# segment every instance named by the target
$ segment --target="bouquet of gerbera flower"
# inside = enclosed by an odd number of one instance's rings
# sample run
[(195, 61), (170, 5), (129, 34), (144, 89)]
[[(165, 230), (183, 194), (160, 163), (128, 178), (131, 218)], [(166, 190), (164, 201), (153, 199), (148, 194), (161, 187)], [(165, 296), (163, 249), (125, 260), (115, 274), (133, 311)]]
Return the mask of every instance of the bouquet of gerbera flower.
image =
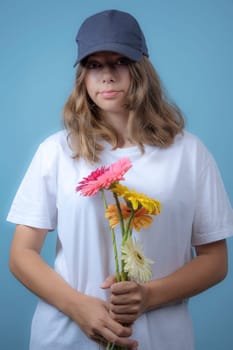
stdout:
[[(116, 274), (116, 278), (117, 282), (121, 281), (132, 280), (139, 282), (146, 282), (150, 280), (152, 275), (151, 268), (153, 261), (144, 256), (143, 248), (139, 241), (132, 237), (133, 228), (139, 232), (142, 228), (146, 228), (153, 222), (152, 215), (160, 215), (160, 202), (128, 188), (119, 183), (123, 181), (125, 173), (133, 166), (129, 158), (123, 158), (107, 167), (101, 167), (92, 172), (77, 184), (76, 191), (80, 191), (83, 196), (92, 196), (101, 191), (105, 212), (105, 217), (109, 220), (109, 224), (111, 233), (115, 260)], [(116, 243), (114, 228), (120, 224), (122, 237), (120, 250), (122, 251), (119, 257), (118, 250)], [(112, 192), (115, 203), (108, 205), (105, 196), (106, 189)], [(111, 350), (118, 348), (113, 344), (108, 344), (106, 349)]]

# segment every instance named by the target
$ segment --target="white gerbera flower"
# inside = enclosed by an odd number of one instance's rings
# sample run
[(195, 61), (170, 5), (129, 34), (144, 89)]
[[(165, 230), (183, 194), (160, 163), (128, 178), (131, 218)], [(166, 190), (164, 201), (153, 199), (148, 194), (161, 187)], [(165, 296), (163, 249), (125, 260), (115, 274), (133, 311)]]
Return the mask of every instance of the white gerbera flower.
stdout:
[(151, 279), (152, 275), (151, 266), (154, 262), (144, 256), (143, 248), (141, 244), (135, 239), (133, 240), (130, 236), (123, 244), (121, 248), (122, 258), (124, 262), (125, 266), (124, 267), (124, 271), (127, 272), (129, 278), (135, 280), (139, 282), (147, 282)]

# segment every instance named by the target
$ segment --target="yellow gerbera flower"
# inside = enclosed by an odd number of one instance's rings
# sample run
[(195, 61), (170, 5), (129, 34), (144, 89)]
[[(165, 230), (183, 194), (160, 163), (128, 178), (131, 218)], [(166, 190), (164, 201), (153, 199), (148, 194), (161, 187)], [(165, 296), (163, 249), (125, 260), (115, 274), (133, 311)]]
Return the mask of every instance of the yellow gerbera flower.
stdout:
[(125, 186), (124, 186), (119, 183), (118, 183), (111, 187), (112, 192), (116, 193), (119, 196), (125, 199), (126, 201), (131, 203), (133, 209), (136, 210), (141, 206), (148, 210), (148, 214), (158, 215), (160, 214), (161, 206), (160, 202), (151, 198), (150, 198), (143, 194), (139, 193), (138, 193), (134, 190), (130, 190)]
[(138, 241), (134, 240), (130, 237), (122, 244), (121, 250), (122, 254), (122, 259), (124, 262), (124, 270), (127, 274), (130, 279), (135, 280), (139, 282), (147, 282), (151, 279), (152, 275), (151, 266), (153, 263), (153, 261), (145, 257), (143, 251), (142, 245)]

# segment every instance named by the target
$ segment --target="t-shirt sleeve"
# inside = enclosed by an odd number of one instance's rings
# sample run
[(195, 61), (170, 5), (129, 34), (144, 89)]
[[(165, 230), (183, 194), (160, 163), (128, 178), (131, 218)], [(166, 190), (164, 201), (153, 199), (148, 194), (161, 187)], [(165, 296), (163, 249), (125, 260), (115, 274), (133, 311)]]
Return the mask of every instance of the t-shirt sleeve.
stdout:
[(193, 224), (192, 243), (195, 246), (221, 240), (233, 235), (233, 210), (225, 189), (220, 173), (215, 161), (210, 153), (204, 149), (204, 156), (200, 165), (200, 171), (197, 178), (196, 195), (196, 206)]
[(57, 162), (58, 154), (56, 144), (43, 143), (39, 147), (21, 183), (13, 201), (6, 220), (16, 224), (20, 224), (44, 229), (53, 230), (56, 228), (57, 220), (56, 192), (57, 184), (56, 177)]

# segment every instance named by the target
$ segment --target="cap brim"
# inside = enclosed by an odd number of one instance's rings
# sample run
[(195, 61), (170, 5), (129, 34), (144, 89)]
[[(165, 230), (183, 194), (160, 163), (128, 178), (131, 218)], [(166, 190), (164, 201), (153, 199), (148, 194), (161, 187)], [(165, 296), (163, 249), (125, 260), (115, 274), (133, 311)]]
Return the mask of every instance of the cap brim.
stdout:
[(91, 47), (86, 49), (82, 54), (82, 55), (78, 57), (74, 65), (74, 67), (81, 61), (88, 56), (97, 52), (104, 51), (108, 51), (117, 53), (123, 55), (128, 58), (134, 61), (138, 61), (143, 57), (144, 53), (134, 49), (129, 46), (124, 45), (115, 43), (102, 43), (102, 44), (94, 46)]

